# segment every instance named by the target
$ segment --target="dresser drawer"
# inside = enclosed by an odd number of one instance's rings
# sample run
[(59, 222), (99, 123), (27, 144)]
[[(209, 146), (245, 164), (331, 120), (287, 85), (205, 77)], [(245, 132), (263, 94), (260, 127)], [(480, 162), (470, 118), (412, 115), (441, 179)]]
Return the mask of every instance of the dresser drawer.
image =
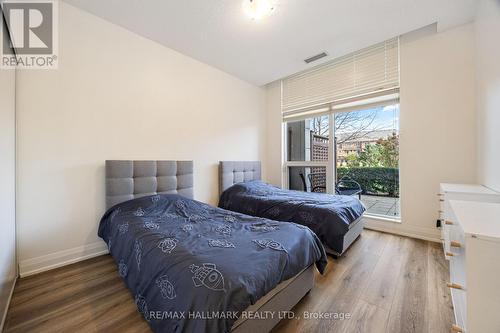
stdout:
[(441, 240), (442, 242), (444, 255), (447, 260), (451, 258), (446, 254), (450, 252), (450, 246), (449, 229), (449, 225), (447, 224), (449, 220), (449, 214), (447, 214), (447, 207), (445, 199), (445, 197), (443, 194), (439, 194), (438, 196), (440, 203), (439, 218), (441, 222)]
[(448, 226), (444, 220), (443, 219), (442, 232), (443, 244), (443, 248), (445, 256), (445, 257), (448, 261), (450, 258), (450, 256), (448, 255), (451, 251), (450, 243), (451, 239), (450, 235), (451, 229), (449, 225)]
[(464, 246), (460, 247), (461, 248), (455, 247), (451, 247), (451, 253), (454, 255), (450, 259), (450, 283), (458, 285), (466, 289), (467, 284), (466, 280), (465, 263), (465, 252), (466, 250)]
[[(465, 260), (466, 248), (465, 236), (460, 225), (455, 223), (448, 226), (450, 242), (450, 252), (453, 256), (450, 256), (450, 287), (456, 320), (456, 325), (463, 328), (468, 327), (466, 326), (467, 308), (467, 297), (466, 264)], [(452, 246), (454, 245), (461, 245), (459, 246)]]
[(466, 308), (466, 292), (462, 290), (455, 289), (451, 289), (451, 293), (454, 310), (455, 318), (455, 324), (459, 327), (463, 328), (467, 327), (466, 324), (466, 319), (467, 315)]
[[(443, 204), (445, 211), (445, 219), (452, 222), (451, 226), (446, 224), (443, 234), (446, 245), (451, 250), (448, 254), (450, 276), (448, 285), (451, 293), (456, 321), (449, 331), (456, 332), (479, 333), (500, 333), (500, 290), (497, 286), (500, 273), (500, 204), (484, 201), (481, 195), (462, 193), (446, 193), (446, 199)], [(473, 189), (480, 194), (491, 190), (481, 186), (463, 185)]]

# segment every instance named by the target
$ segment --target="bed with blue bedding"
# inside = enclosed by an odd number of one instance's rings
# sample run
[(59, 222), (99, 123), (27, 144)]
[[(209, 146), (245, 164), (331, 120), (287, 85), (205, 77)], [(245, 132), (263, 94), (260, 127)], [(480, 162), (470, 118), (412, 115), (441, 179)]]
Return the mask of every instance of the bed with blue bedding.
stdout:
[[(117, 263), (119, 273), (132, 293), (138, 309), (155, 332), (228, 332), (234, 330), (243, 311), (258, 303), (280, 285), (293, 279), (313, 265), (322, 273), (327, 263), (325, 253), (320, 241), (309, 228), (293, 223), (282, 223), (229, 211), (208, 205), (177, 194), (136, 195), (138, 187), (147, 192), (140, 183), (152, 183), (143, 179), (149, 176), (137, 175), (137, 171), (125, 172), (113, 170), (113, 162), (107, 165), (107, 190), (110, 206), (119, 195), (118, 203), (109, 208), (100, 221), (98, 234), (107, 244), (111, 255)], [(165, 192), (158, 188), (163, 181), (158, 165), (155, 170), (150, 170), (155, 180), (155, 192)], [(126, 195), (124, 178), (133, 178), (131, 184), (137, 188)], [(175, 173), (178, 185), (180, 176), (178, 169)], [(177, 188), (176, 192), (183, 192), (183, 188)], [(122, 196), (133, 195), (132, 199)], [(119, 177), (111, 178), (112, 173)]]
[(335, 195), (288, 190), (282, 189), (259, 180), (260, 176), (260, 165), (255, 162), (220, 162), (220, 179), (222, 192), (219, 202), (219, 207), (225, 209), (250, 215), (281, 221), (294, 222), (308, 227), (315, 232), (326, 248), (327, 252), (337, 255), (342, 255), (363, 230), (364, 222), (362, 218), (365, 208), (361, 201), (353, 196)]

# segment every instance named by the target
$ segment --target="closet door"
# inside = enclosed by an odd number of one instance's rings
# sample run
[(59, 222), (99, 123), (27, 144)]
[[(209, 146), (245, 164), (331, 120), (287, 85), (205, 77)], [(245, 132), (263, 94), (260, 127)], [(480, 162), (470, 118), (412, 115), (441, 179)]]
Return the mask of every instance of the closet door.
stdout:
[[(17, 274), (16, 251), (15, 216), (15, 150), (16, 152), (15, 142), (15, 70), (0, 68), (0, 321), (4, 318), (5, 313), (7, 309), (8, 302)], [(4, 33), (2, 38), (8, 38), (8, 34)], [(3, 31), (6, 32), (5, 25)]]

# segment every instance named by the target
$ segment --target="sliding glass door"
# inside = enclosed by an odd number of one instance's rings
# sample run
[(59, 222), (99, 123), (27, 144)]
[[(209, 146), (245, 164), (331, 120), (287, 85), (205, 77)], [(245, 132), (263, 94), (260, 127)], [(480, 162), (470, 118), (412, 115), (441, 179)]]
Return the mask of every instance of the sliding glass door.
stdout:
[(332, 112), (328, 114), (285, 122), (286, 161), (285, 166), (285, 186), (290, 189), (311, 192), (322, 192), (356, 196), (361, 199), (367, 208), (367, 214), (398, 219), (400, 215), (399, 186), (399, 105), (395, 103), (390, 105), (375, 106), (341, 112)]
[(362, 191), (359, 196), (367, 209), (367, 214), (393, 218), (400, 218), (399, 181), (399, 104), (389, 105), (335, 114), (335, 156), (336, 179), (337, 189), (345, 183), (345, 187), (350, 188), (358, 186)]

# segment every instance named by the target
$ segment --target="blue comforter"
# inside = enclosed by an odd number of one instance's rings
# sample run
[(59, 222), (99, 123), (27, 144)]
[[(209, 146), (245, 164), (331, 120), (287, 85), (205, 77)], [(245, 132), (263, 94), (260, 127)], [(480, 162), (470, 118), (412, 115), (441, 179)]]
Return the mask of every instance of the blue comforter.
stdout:
[(358, 219), (365, 212), (365, 207), (357, 198), (350, 196), (334, 195), (287, 190), (282, 189), (257, 180), (236, 184), (225, 190), (220, 197), (219, 207), (249, 215), (262, 217), (274, 220), (293, 222), (307, 226), (314, 231), (321, 241), (331, 249), (340, 252), (338, 248), (342, 244), (341, 239), (349, 230), (350, 224)]
[(131, 200), (117, 205), (108, 210), (101, 220), (98, 233), (108, 245), (110, 253), (118, 264), (119, 273), (134, 296), (137, 307), (155, 332), (228, 332), (236, 319), (235, 313), (240, 313), (283, 281), (292, 277), (314, 263), (322, 273), (327, 263), (324, 249), (312, 231), (294, 223), (281, 223), (231, 212), (176, 195), (154, 195)]

